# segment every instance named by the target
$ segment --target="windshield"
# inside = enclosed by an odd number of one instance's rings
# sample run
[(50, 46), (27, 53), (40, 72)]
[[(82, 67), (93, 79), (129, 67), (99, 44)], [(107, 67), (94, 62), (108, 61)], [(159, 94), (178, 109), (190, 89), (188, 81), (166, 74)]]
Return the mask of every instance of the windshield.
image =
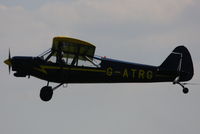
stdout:
[(49, 48), (49, 49), (45, 51), (39, 55), (37, 56), (39, 57), (43, 59), (44, 59), (50, 54), (51, 50), (51, 48)]

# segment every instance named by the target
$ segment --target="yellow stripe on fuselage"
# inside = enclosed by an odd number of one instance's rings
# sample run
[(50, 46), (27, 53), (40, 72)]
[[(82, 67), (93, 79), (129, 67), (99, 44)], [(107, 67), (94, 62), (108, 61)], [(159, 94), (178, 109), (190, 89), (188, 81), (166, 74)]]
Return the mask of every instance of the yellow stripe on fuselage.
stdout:
[[(66, 68), (67, 70), (79, 71), (83, 71), (94, 72), (104, 72), (105, 74), (106, 70), (95, 69), (81, 68)], [(64, 68), (64, 69), (65, 69), (65, 68)]]
[(67, 67), (61, 67), (51, 66), (41, 65), (40, 68), (34, 68), (34, 69), (43, 73), (47, 74), (47, 69), (60, 69), (65, 70), (80, 71), (95, 72), (101, 72), (105, 73), (107, 71), (105, 70), (97, 69), (83, 68), (79, 68), (71, 67), (73, 68)]

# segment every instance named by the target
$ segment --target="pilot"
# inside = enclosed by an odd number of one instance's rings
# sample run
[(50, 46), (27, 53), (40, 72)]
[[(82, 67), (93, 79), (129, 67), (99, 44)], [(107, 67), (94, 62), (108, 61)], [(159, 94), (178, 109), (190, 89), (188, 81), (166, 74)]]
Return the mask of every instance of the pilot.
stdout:
[(64, 63), (64, 60), (62, 59), (63, 57), (63, 50), (62, 52), (63, 47), (63, 43), (64, 42), (60, 41), (58, 43), (57, 53), (56, 58), (56, 63)]

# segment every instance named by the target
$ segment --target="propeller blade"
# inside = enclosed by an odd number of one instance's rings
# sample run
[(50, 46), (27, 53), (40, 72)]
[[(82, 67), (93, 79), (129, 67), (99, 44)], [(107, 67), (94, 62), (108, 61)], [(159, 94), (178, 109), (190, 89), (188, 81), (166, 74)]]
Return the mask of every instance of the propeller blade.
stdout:
[(11, 71), (10, 70), (11, 70), (11, 66), (9, 65), (9, 75)]
[(10, 48), (9, 49), (9, 55), (8, 56), (10, 61), (11, 57)]
[[(10, 47), (9, 49), (9, 53), (8, 58), (11, 63), (11, 58)], [(9, 67), (9, 73), (10, 75), (11, 66), (10, 64)]]

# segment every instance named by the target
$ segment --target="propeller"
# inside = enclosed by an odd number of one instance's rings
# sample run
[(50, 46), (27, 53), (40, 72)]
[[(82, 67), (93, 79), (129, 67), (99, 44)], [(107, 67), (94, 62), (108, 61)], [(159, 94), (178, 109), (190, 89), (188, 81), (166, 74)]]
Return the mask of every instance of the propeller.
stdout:
[(12, 62), (11, 56), (10, 49), (9, 50), (8, 59), (3, 62), (8, 65), (9, 69), (9, 75), (10, 73)]

